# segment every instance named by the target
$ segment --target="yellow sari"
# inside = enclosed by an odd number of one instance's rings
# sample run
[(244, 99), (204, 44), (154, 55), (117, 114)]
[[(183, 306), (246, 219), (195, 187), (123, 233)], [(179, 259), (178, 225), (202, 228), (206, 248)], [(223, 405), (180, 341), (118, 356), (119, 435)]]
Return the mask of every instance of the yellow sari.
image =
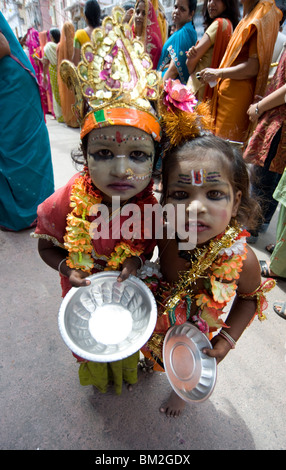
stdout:
[(80, 29), (75, 32), (74, 41), (74, 47), (80, 49), (83, 44), (90, 41), (90, 38), (86, 31), (84, 29)]
[(73, 24), (69, 22), (65, 22), (63, 26), (61, 34), (61, 38), (57, 50), (57, 56), (59, 67), (58, 65), (57, 76), (58, 84), (61, 101), (62, 112), (65, 123), (69, 126), (74, 128), (79, 127), (77, 120), (73, 112), (73, 106), (75, 102), (75, 96), (73, 91), (68, 89), (61, 77), (60, 72), (60, 65), (63, 60), (72, 60), (73, 50), (73, 41), (75, 32)]
[(281, 12), (276, 6), (274, 0), (261, 0), (248, 15), (243, 18), (237, 26), (228, 44), (226, 51), (219, 68), (225, 68), (234, 66), (245, 61), (250, 57), (257, 57), (259, 61), (259, 71), (257, 76), (249, 79), (240, 80), (228, 79), (221, 79), (216, 87), (211, 104), (212, 108), (212, 112), (215, 124), (215, 134), (224, 138), (235, 141), (246, 142), (251, 130), (247, 110), (249, 106), (254, 100), (254, 95), (263, 95), (267, 84), (267, 80), (274, 46), (278, 31)]

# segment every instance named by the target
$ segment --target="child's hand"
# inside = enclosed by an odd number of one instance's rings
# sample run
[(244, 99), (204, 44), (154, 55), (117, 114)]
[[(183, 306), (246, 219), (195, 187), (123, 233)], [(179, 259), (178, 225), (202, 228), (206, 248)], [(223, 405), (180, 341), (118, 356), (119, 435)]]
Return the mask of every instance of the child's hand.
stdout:
[(215, 357), (217, 361), (217, 364), (222, 361), (227, 354), (231, 348), (231, 347), (227, 341), (221, 337), (217, 335), (218, 336), (215, 336), (211, 342), (213, 347), (213, 349), (203, 348), (202, 352), (210, 357)]
[(91, 281), (86, 279), (85, 278), (89, 276), (89, 274), (85, 272), (80, 270), (76, 270), (72, 269), (71, 272), (68, 277), (69, 277), (69, 281), (73, 287), (81, 287), (85, 286), (90, 285)]
[(141, 262), (139, 257), (129, 257), (124, 261), (122, 266), (122, 270), (120, 274), (117, 279), (118, 282), (121, 282), (125, 280), (130, 276), (128, 275), (132, 275), (136, 276), (137, 272), (141, 265)]

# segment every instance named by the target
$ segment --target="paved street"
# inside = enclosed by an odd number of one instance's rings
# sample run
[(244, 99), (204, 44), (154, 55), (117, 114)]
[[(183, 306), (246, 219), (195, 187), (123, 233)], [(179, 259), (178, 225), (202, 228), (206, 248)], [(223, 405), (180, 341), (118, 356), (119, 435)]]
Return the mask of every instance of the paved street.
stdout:
[[(0, 299), (1, 321), (1, 394), (0, 398), (1, 410), (0, 449), (16, 450), (158, 450), (183, 451), (220, 449), (277, 450), (286, 448), (285, 428), (286, 414), (286, 321), (275, 314), (272, 308), (273, 301), (285, 299), (286, 283), (280, 281), (269, 296), (268, 320), (261, 323), (256, 319), (243, 335), (236, 347), (219, 366), (216, 386), (210, 398), (201, 404), (188, 405), (181, 418), (171, 419), (158, 412), (161, 402), (169, 396), (170, 387), (164, 373), (145, 374), (140, 372), (140, 380), (132, 392), (125, 390), (119, 398), (111, 390), (105, 395), (97, 394), (91, 404), (91, 387), (80, 387), (77, 375), (78, 366), (61, 338), (58, 328), (57, 319), (61, 298), (58, 274), (43, 263), (37, 252), (37, 241), (30, 237), (30, 229), (18, 233), (0, 232), (1, 270), (1, 295)], [(70, 151), (79, 144), (79, 131), (58, 123), (47, 116), (47, 123), (51, 141), (56, 187), (62, 186), (75, 171), (70, 159)], [(275, 240), (276, 215), (268, 231), (260, 237), (255, 249), (258, 259), (268, 259), (269, 255), (264, 248), (266, 244)], [(233, 458), (228, 464), (233, 465)]]

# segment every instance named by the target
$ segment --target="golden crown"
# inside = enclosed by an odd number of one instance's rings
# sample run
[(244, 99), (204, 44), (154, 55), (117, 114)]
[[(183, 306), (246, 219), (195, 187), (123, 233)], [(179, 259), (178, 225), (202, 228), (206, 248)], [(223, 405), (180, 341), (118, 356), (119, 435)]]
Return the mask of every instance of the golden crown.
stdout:
[[(117, 108), (128, 107), (155, 114), (149, 100), (156, 101), (159, 96), (160, 79), (158, 73), (152, 69), (152, 61), (149, 55), (145, 53), (143, 44), (134, 38), (130, 25), (124, 22), (125, 11), (119, 7), (113, 7), (112, 16), (104, 18), (102, 26), (93, 30), (90, 42), (83, 45), (81, 50), (82, 60), (77, 66), (66, 60), (61, 63), (60, 70), (61, 77), (68, 87), (74, 90), (76, 98), (76, 102), (74, 106), (74, 111), (81, 124), (88, 113), (97, 111), (107, 108)], [(86, 102), (90, 108), (86, 110)]]

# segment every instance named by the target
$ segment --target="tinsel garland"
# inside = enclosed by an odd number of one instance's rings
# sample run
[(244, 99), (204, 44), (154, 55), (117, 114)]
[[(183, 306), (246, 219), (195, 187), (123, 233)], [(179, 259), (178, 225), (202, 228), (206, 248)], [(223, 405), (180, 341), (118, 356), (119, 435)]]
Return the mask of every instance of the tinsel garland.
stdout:
[(179, 303), (182, 296), (185, 295), (191, 295), (195, 282), (200, 278), (204, 276), (207, 270), (213, 263), (222, 249), (230, 247), (241, 230), (239, 226), (235, 222), (235, 224), (228, 226), (224, 234), (221, 238), (216, 238), (210, 241), (210, 242), (206, 247), (200, 248), (196, 248), (194, 255), (195, 255), (195, 261), (193, 261), (190, 269), (179, 273), (179, 280), (176, 284), (174, 294), (167, 302), (165, 312), (162, 314), (167, 314), (169, 310), (174, 308)]

